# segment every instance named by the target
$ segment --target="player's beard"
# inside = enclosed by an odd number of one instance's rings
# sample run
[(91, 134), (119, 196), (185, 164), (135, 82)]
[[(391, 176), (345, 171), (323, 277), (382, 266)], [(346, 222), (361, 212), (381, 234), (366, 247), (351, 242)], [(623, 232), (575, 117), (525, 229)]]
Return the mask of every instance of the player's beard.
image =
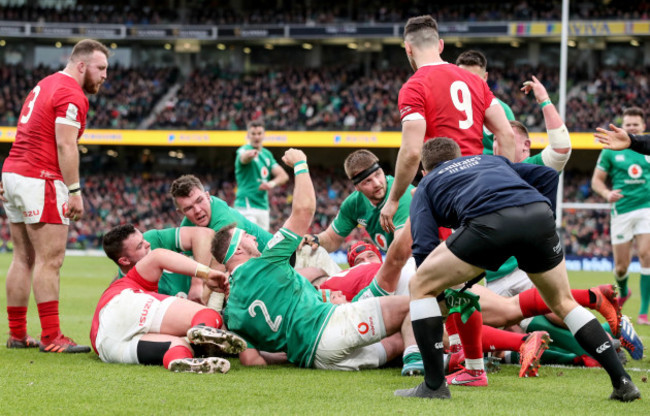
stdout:
[(97, 83), (93, 81), (92, 77), (90, 76), (89, 72), (84, 73), (84, 78), (83, 89), (86, 93), (91, 94), (97, 94), (102, 83), (102, 82)]

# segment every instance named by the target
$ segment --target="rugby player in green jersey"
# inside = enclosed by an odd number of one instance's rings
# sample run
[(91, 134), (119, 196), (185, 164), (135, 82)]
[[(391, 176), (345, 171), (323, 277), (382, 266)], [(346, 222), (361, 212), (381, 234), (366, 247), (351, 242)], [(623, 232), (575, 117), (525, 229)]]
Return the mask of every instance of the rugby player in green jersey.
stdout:
[(270, 228), (270, 212), (268, 196), (268, 191), (279, 185), (282, 185), (288, 181), (289, 177), (282, 167), (278, 164), (270, 151), (262, 146), (265, 135), (264, 125), (261, 120), (255, 120), (248, 123), (247, 137), (248, 143), (238, 148), (236, 152), (235, 171), (237, 186), (236, 198), (234, 204), (234, 208), (250, 221), (258, 225), (268, 232)]
[[(650, 324), (647, 316), (650, 303), (650, 164), (650, 158), (629, 149), (618, 151), (604, 149), (601, 153), (592, 177), (592, 189), (611, 204), (611, 237), (615, 266), (615, 277), (620, 289), (620, 301), (621, 305), (631, 296), (628, 287), (628, 269), (631, 259), (632, 240), (636, 239), (641, 268), (640, 288), (641, 300), (637, 323), (646, 325)], [(635, 135), (643, 133), (646, 127), (644, 111), (637, 107), (632, 107), (624, 111), (622, 128), (629, 134)], [(606, 184), (607, 177), (613, 182), (610, 189)]]
[(368, 299), (351, 304), (339, 305), (324, 302), (318, 291), (289, 265), (289, 258), (298, 246), (313, 220), (316, 200), (304, 153), (295, 149), (288, 149), (282, 160), (294, 169), (295, 181), (291, 215), (261, 253), (254, 236), (232, 225), (216, 233), (211, 252), (216, 260), (224, 264), (231, 275), (230, 295), (223, 316), (229, 328), (247, 340), (250, 348), (239, 355), (243, 365), (264, 365), (268, 362), (258, 351), (285, 352), (289, 362), (304, 367), (343, 370), (355, 370), (378, 367), (399, 354), (403, 348), (401, 337), (392, 335), (399, 331), (408, 310), (408, 298), (402, 295)]
[(395, 229), (392, 233), (383, 230), (379, 221), (379, 214), (386, 201), (394, 180), (393, 176), (387, 176), (379, 165), (379, 159), (370, 151), (363, 149), (352, 153), (344, 160), (344, 168), (347, 176), (354, 184), (356, 191), (347, 197), (342, 204), (339, 212), (327, 229), (317, 235), (305, 235), (305, 243), (311, 245), (313, 249), (319, 245), (329, 252), (333, 252), (339, 248), (349, 234), (358, 226), (365, 228), (376, 246), (386, 252), (391, 243), (403, 229), (409, 214), (412, 185), (409, 185), (408, 190), (400, 199), (398, 208), (394, 219)]
[(226, 202), (215, 196), (211, 196), (205, 189), (199, 179), (193, 175), (183, 175), (172, 182), (170, 192), (178, 212), (185, 216), (181, 222), (180, 227), (191, 226), (207, 227), (217, 231), (225, 226), (235, 222), (239, 228), (243, 229), (257, 238), (259, 249), (262, 249), (271, 238), (271, 234), (247, 219), (238, 211), (228, 206)]

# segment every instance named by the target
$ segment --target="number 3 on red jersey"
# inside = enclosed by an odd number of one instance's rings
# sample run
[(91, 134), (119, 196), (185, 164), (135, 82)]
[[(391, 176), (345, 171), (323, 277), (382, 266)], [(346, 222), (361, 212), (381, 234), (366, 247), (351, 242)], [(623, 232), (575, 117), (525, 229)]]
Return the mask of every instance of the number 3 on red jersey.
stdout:
[(36, 86), (33, 90), (34, 95), (32, 99), (28, 104), (29, 112), (25, 115), (20, 118), (20, 123), (25, 124), (27, 123), (31, 116), (33, 111), (36, 99), (37, 99), (40, 92), (41, 88), (40, 86)]

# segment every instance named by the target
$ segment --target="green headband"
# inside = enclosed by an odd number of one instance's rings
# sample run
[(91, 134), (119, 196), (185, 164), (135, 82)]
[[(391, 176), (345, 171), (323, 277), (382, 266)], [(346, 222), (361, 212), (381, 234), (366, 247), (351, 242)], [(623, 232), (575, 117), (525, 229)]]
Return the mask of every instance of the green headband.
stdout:
[(244, 230), (239, 228), (235, 228), (227, 251), (222, 264), (226, 264), (229, 261), (236, 251), (243, 236)]

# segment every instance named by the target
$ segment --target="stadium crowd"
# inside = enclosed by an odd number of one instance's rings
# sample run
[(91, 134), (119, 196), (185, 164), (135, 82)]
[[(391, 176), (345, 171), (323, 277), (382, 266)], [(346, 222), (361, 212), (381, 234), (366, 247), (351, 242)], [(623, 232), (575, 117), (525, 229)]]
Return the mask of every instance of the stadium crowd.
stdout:
[[(409, 15), (432, 14), (441, 22), (464, 21), (559, 20), (561, 16), (561, 0), (550, 1), (534, 0), (470, 2), (460, 1), (444, 4), (420, 1), (411, 2), (366, 0), (357, 2), (337, 1), (320, 4), (305, 5), (291, 2), (279, 2), (275, 0), (239, 2), (240, 8), (223, 7), (223, 2), (218, 0), (197, 3), (187, 2), (185, 6), (171, 7), (169, 2), (144, 1), (141, 7), (134, 7), (131, 1), (125, 0), (102, 3), (95, 0), (78, 0), (75, 5), (68, 6), (60, 4), (56, 7), (45, 7), (37, 5), (18, 5), (14, 3), (0, 9), (0, 20), (63, 23), (75, 22), (134, 25), (172, 24), (177, 23), (214, 25), (265, 24), (326, 24), (348, 22), (393, 23), (403, 22)], [(650, 3), (643, 0), (597, 4), (588, 1), (570, 2), (570, 17), (576, 19), (648, 19)]]
[[(159, 68), (145, 67), (126, 68), (116, 65), (111, 67), (111, 75), (104, 83), (100, 94), (89, 97), (90, 105), (88, 117), (93, 128), (116, 128), (129, 129), (136, 128), (152, 111), (154, 106), (171, 87), (178, 77), (178, 69), (174, 67)], [(50, 68), (39, 66), (30, 70), (21, 65), (1, 65), (0, 70), (0, 125), (7, 126), (15, 126), (25, 98), (35, 83), (52, 72)]]
[[(333, 66), (316, 69), (292, 67), (281, 67), (249, 73), (236, 73), (213, 67), (194, 71), (183, 81), (176, 67), (156, 68), (147, 67), (127, 68), (115, 66), (99, 94), (90, 98), (89, 128), (137, 128), (144, 119), (152, 115), (153, 123), (149, 128), (229, 130), (245, 130), (246, 121), (263, 117), (268, 130), (319, 130), (392, 131), (400, 129), (399, 115), (396, 107), (398, 90), (411, 73), (406, 67), (379, 70), (374, 68), (368, 75), (358, 66)], [(622, 114), (623, 106), (641, 106), (650, 99), (650, 86), (647, 75), (648, 69), (622, 65), (600, 69), (591, 81), (580, 67), (569, 67), (569, 77), (566, 125), (570, 131), (591, 131), (598, 126), (604, 126), (613, 121), (620, 125), (620, 118), (611, 119), (611, 114)], [(555, 92), (559, 87), (559, 76), (556, 68), (544, 66), (513, 65), (506, 68), (490, 67), (488, 83), (496, 95), (511, 106), (516, 117), (532, 131), (544, 131), (543, 118), (534, 101), (520, 92), (521, 82), (533, 73), (540, 78), (548, 91)], [(48, 73), (49, 69), (40, 67), (30, 71), (19, 65), (7, 65), (0, 68), (0, 125), (16, 125), (16, 117), (33, 82)], [(164, 94), (178, 81), (182, 86), (176, 94), (166, 101), (158, 114), (152, 114), (154, 107)], [(551, 99), (557, 102), (557, 96), (551, 92)]]
[[(68, 249), (100, 249), (103, 232), (119, 224), (130, 223), (143, 230), (178, 226), (182, 217), (175, 209), (169, 194), (169, 186), (176, 177), (170, 174), (124, 173), (118, 174), (96, 174), (86, 175), (84, 181), (84, 194), (86, 198), (86, 214), (83, 220), (73, 223), (70, 228)], [(612, 252), (609, 234), (609, 210), (585, 210), (565, 209), (563, 213), (563, 235), (567, 255), (610, 257)], [(354, 189), (349, 181), (344, 179), (344, 175), (332, 168), (312, 167), (312, 176), (316, 191), (317, 209), (310, 233), (319, 233), (325, 230), (335, 217), (342, 202)], [(200, 175), (207, 191), (233, 205), (236, 186), (232, 169), (226, 168)], [(589, 185), (590, 175), (569, 171), (565, 177), (564, 200), (572, 202), (604, 202), (592, 192)], [(271, 230), (278, 230), (289, 214), (292, 198), (290, 191), (293, 187), (291, 182), (273, 189), (270, 193), (271, 219)], [(0, 207), (0, 251), (8, 251), (11, 247), (7, 218)], [(359, 228), (346, 239), (344, 248), (365, 237), (365, 231)]]

